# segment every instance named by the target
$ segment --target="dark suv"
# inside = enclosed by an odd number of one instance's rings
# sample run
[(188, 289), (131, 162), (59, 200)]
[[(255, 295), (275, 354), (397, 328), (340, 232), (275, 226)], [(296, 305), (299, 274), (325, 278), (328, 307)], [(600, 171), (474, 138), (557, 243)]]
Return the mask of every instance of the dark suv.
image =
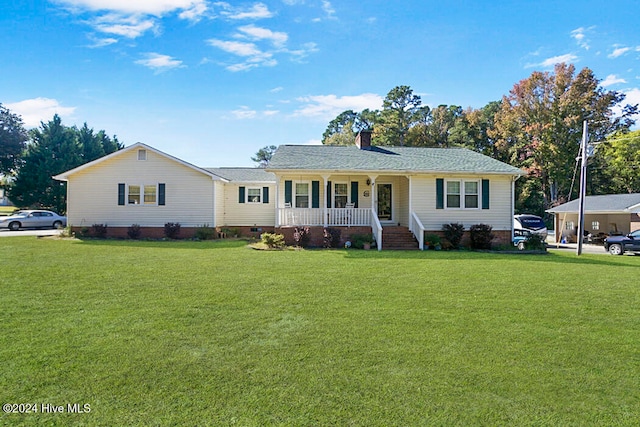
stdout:
[(632, 252), (640, 253), (640, 230), (637, 230), (625, 236), (610, 236), (605, 239), (604, 243), (604, 247), (610, 254), (615, 255), (622, 255), (625, 251)]

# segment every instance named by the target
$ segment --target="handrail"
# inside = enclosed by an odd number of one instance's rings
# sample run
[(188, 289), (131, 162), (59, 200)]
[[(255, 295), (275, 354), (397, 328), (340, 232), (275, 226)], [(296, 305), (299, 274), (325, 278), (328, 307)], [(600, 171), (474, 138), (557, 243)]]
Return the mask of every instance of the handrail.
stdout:
[(376, 242), (378, 251), (382, 251), (382, 226), (380, 222), (376, 211), (372, 207), (371, 212), (372, 217), (371, 224), (372, 232), (376, 238)]
[[(421, 221), (415, 212), (411, 212), (410, 230), (414, 235), (418, 241), (420, 250), (424, 250), (424, 236), (425, 228)], [(418, 230), (415, 230), (417, 226)]]

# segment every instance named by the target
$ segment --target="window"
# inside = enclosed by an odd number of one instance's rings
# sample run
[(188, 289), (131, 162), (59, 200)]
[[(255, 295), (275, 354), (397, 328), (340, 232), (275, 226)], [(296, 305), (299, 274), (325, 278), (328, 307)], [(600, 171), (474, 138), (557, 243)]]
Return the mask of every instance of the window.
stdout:
[(599, 221), (592, 221), (591, 226), (592, 230), (598, 230), (600, 229), (599, 225)]
[(309, 208), (309, 183), (295, 183), (295, 208)]
[(131, 204), (140, 204), (140, 186), (136, 185), (129, 185), (128, 192), (128, 203)]
[(156, 193), (157, 195), (156, 189), (157, 191), (156, 185), (145, 185), (144, 188), (144, 204), (147, 205), (155, 205), (156, 203)]
[(458, 181), (448, 180), (446, 183), (446, 208), (456, 208), (475, 209), (479, 208), (480, 190), (479, 181)]
[(250, 203), (260, 203), (261, 201), (261, 189), (259, 188), (248, 188), (247, 191), (247, 202)]
[(567, 221), (565, 224), (565, 229), (568, 230), (573, 231), (574, 229), (574, 222), (572, 221)]
[(346, 183), (335, 183), (334, 188), (334, 208), (345, 208), (348, 200), (347, 185)]
[(146, 160), (146, 154), (147, 154), (145, 149), (141, 149), (139, 150), (138, 151), (138, 160)]
[(464, 183), (465, 195), (465, 208), (478, 208), (478, 181), (468, 181)]

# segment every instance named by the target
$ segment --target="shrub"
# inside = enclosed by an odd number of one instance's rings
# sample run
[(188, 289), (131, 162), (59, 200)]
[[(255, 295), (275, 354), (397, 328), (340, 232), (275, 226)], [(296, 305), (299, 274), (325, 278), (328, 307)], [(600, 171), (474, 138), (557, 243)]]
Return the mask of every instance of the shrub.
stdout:
[(439, 235), (435, 234), (426, 234), (424, 238), (424, 245), (430, 247), (435, 247), (440, 245), (441, 244), (441, 240)]
[(93, 224), (91, 227), (93, 236), (99, 238), (105, 238), (107, 234), (107, 225), (105, 224)]
[(136, 224), (132, 224), (129, 228), (128, 226), (127, 235), (132, 239), (139, 239), (141, 234), (141, 229), (140, 225)]
[(341, 230), (338, 228), (325, 228), (323, 231), (323, 248), (339, 248), (341, 239)]
[(530, 250), (546, 250), (546, 243), (544, 238), (542, 235), (533, 233), (529, 236), (525, 242), (525, 249)]
[(296, 227), (294, 231), (294, 235), (293, 236), (295, 241), (298, 246), (305, 248), (308, 246), (310, 239), (310, 229), (307, 227)]
[(478, 224), (470, 226), (470, 231), (471, 249), (491, 249), (491, 242), (495, 236), (492, 232), (492, 226), (485, 224)]
[(284, 248), (285, 244), (284, 234), (268, 233), (263, 233), (261, 236), (261, 241), (270, 248)]
[(363, 249), (365, 244), (372, 244), (374, 239), (372, 234), (355, 234), (350, 237), (352, 238), (351, 239), (352, 247), (355, 248), (359, 249)]
[(446, 251), (454, 249), (454, 247), (452, 243), (446, 238), (442, 238), (441, 241), (441, 249)]
[(462, 238), (464, 234), (464, 225), (459, 223), (451, 223), (442, 225), (442, 229), (444, 236), (448, 241), (454, 249), (459, 249)]
[(181, 226), (180, 223), (176, 223), (168, 222), (170, 223), (165, 223), (164, 228), (164, 233), (167, 238), (173, 239), (177, 239), (180, 233)]
[(209, 224), (205, 224), (197, 227), (195, 233), (194, 232), (194, 237), (199, 240), (211, 240), (215, 238), (216, 234), (216, 230), (208, 225)]

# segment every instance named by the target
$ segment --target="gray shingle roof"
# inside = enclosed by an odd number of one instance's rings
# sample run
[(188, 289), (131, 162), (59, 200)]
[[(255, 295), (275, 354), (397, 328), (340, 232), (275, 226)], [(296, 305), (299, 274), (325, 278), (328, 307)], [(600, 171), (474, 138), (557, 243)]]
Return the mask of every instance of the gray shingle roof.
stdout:
[(523, 171), (507, 164), (473, 151), (462, 148), (385, 147), (373, 147), (361, 150), (355, 146), (293, 145), (281, 145), (274, 154), (267, 170), (326, 170), (398, 172), (439, 172), (462, 173), (481, 173), (523, 175)]
[[(585, 196), (585, 212), (616, 212), (627, 213), (640, 212), (640, 193), (633, 193), (629, 194), (617, 194), (609, 195)], [(553, 208), (547, 210), (547, 212), (554, 213), (577, 213), (579, 210), (579, 198)]]
[(203, 168), (206, 170), (216, 175), (226, 179), (232, 182), (259, 182), (264, 183), (271, 182), (275, 183), (276, 179), (274, 174), (266, 171), (262, 168), (252, 168), (230, 167), (223, 167), (219, 168)]

